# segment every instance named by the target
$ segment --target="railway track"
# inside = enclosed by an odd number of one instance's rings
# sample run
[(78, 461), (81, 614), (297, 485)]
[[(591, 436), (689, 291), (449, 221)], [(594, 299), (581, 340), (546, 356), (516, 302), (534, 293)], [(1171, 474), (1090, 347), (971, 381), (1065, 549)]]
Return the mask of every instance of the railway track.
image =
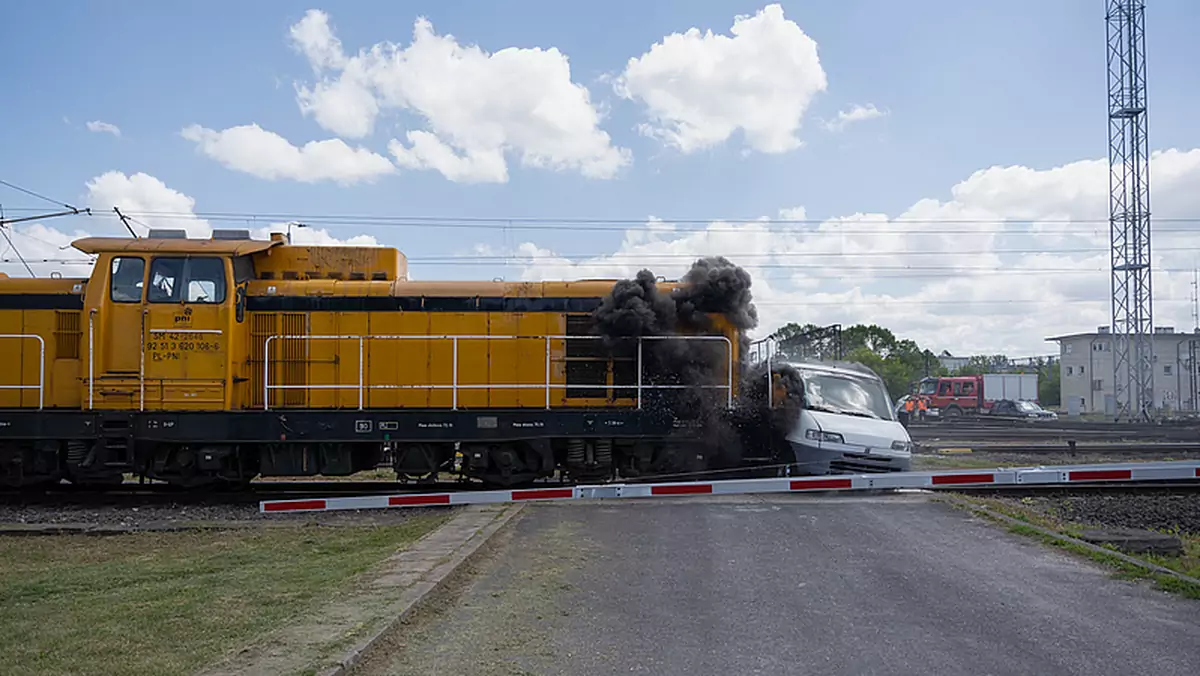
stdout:
[[(0, 491), (0, 504), (11, 505), (113, 506), (172, 505), (255, 504), (262, 500), (306, 498), (319, 495), (352, 496), (388, 493), (397, 494), (472, 490), (480, 486), (458, 482), (442, 482), (430, 484), (420, 484), (386, 481), (311, 481), (289, 482), (266, 481), (252, 483), (248, 486), (223, 490), (191, 490), (165, 484), (154, 483), (148, 484), (128, 483), (107, 487), (93, 487), (64, 484), (36, 491)], [(560, 483), (546, 483), (546, 487), (560, 486)]]
[(1010, 420), (975, 420), (968, 422), (915, 422), (908, 426), (909, 435), (917, 442), (937, 440), (978, 441), (992, 441), (1001, 440), (1031, 442), (1039, 440), (1060, 441), (1074, 440), (1078, 443), (1109, 441), (1113, 442), (1200, 443), (1200, 427), (1192, 425), (1128, 425), (1104, 423), (1040, 422), (1014, 419)]

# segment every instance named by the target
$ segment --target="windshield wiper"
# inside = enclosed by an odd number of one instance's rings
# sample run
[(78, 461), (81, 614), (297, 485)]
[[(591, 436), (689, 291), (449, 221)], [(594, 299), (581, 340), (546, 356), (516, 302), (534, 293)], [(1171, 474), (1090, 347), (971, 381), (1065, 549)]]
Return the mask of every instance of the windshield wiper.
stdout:
[(836, 411), (841, 414), (859, 417), (865, 417), (875, 419), (879, 419), (879, 416), (866, 411), (843, 409), (843, 410)]
[(836, 414), (879, 419), (877, 415), (865, 411), (845, 409), (841, 409), (829, 406), (819, 405), (809, 405), (808, 409)]

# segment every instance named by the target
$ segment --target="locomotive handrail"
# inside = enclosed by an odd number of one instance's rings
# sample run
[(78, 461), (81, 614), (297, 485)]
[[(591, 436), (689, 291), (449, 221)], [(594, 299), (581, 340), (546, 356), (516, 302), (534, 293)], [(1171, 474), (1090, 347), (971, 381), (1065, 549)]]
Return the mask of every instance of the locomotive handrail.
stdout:
[(45, 362), (45, 341), (42, 336), (35, 334), (0, 334), (0, 339), (34, 339), (38, 341), (39, 345), (39, 380), (37, 385), (27, 385), (23, 384), (15, 385), (0, 385), (0, 390), (8, 390), (13, 389), (17, 390), (38, 389), (38, 410), (44, 409), (44, 384)]
[[(270, 390), (298, 389), (303, 390), (326, 389), (340, 390), (356, 388), (358, 392), (358, 410), (363, 410), (365, 391), (371, 389), (393, 389), (452, 390), (452, 410), (458, 410), (458, 391), (473, 389), (545, 389), (545, 409), (551, 409), (551, 389), (607, 389), (636, 390), (636, 405), (639, 410), (642, 406), (642, 391), (649, 389), (722, 389), (726, 390), (727, 406), (732, 406), (733, 365), (733, 345), (727, 336), (638, 336), (637, 361), (637, 381), (635, 385), (560, 384), (551, 382), (551, 340), (603, 340), (602, 336), (560, 335), (440, 335), (270, 335), (264, 340), (263, 410), (270, 410)], [(359, 356), (358, 365), (359, 375), (358, 384), (270, 384), (271, 359), (269, 346), (274, 339), (315, 340), (357, 340)], [(369, 340), (452, 340), (452, 384), (397, 385), (393, 384), (369, 384), (365, 382), (364, 343)], [(458, 348), (460, 340), (517, 340), (542, 339), (546, 344), (545, 367), (546, 379), (544, 384), (524, 383), (496, 384), (458, 384)], [(722, 341), (727, 347), (727, 383), (723, 385), (647, 385), (642, 382), (643, 340), (679, 340)]]
[(95, 345), (94, 336), (94, 320), (96, 313), (96, 309), (89, 310), (88, 331), (88, 410), (94, 409), (94, 349)]

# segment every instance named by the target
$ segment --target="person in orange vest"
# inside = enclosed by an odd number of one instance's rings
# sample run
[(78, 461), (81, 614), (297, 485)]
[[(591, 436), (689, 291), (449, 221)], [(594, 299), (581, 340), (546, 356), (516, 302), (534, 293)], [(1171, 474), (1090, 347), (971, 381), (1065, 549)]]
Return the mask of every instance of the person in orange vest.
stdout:
[(927, 397), (919, 397), (917, 401), (918, 419), (923, 422), (925, 421), (929, 403)]
[(916, 407), (916, 398), (912, 396), (909, 396), (904, 403), (904, 415), (901, 423), (906, 427), (911, 420)]

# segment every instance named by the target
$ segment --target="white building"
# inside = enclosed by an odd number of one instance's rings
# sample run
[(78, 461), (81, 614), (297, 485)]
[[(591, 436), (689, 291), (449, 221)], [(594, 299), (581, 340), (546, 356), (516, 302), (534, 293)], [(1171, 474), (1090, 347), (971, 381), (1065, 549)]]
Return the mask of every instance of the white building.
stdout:
[(949, 372), (954, 372), (967, 366), (970, 362), (970, 357), (956, 357), (944, 350), (937, 358), (941, 366)]
[[(1112, 335), (1108, 326), (1102, 326), (1097, 332), (1064, 335), (1046, 339), (1059, 342), (1062, 407), (1071, 415), (1090, 413), (1115, 414), (1114, 377)], [(1200, 356), (1200, 333), (1176, 333), (1173, 327), (1155, 327), (1152, 341), (1155, 407), (1173, 411), (1200, 411), (1200, 373), (1197, 369), (1197, 361)]]

